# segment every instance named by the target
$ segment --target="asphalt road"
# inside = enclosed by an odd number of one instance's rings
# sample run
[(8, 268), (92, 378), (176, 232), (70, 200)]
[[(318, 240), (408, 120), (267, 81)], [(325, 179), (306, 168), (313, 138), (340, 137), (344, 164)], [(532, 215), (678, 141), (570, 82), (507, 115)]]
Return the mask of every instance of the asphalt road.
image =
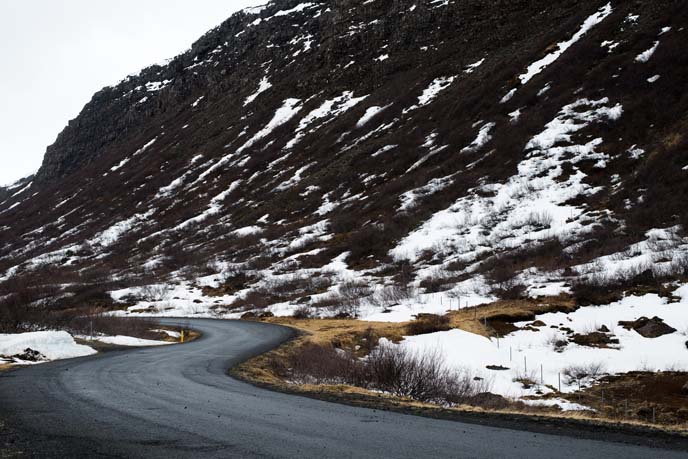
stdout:
[(202, 339), (184, 345), (111, 352), (81, 359), (50, 363), (0, 374), (0, 415), (28, 441), (18, 445), (34, 457), (131, 457), (160, 458), (192, 457), (369, 458), (430, 458), (434, 457), (487, 458), (686, 458), (685, 452), (595, 440), (537, 433), (419, 417), (337, 404), (260, 389), (229, 377), (226, 372), (229, 367), (277, 345), (290, 337), (291, 331), (281, 327), (249, 322), (194, 320), (188, 322), (203, 333)]

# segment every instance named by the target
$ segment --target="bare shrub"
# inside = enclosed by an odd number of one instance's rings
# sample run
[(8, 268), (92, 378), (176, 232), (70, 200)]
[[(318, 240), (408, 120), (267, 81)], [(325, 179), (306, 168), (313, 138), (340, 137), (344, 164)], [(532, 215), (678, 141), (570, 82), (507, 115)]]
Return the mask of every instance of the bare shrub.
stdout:
[(492, 293), (499, 298), (508, 300), (519, 299), (523, 297), (526, 291), (526, 286), (516, 280), (516, 272), (513, 266), (507, 263), (499, 264), (488, 274), (488, 279), (492, 285)]
[(447, 272), (442, 269), (438, 269), (420, 281), (419, 286), (424, 289), (425, 293), (436, 293), (446, 289), (447, 284), (455, 282), (458, 278), (454, 276), (450, 276)]
[(292, 317), (296, 319), (303, 320), (309, 319), (313, 317), (313, 312), (311, 307), (306, 305), (303, 305), (294, 310)]
[(141, 297), (146, 301), (152, 302), (155, 301), (164, 301), (168, 300), (171, 294), (171, 289), (169, 285), (163, 284), (154, 284), (143, 286), (140, 290)]
[(688, 254), (682, 253), (674, 257), (671, 263), (671, 269), (670, 267), (671, 274), (677, 275), (684, 276), (688, 275)]
[(367, 283), (359, 281), (353, 280), (349, 280), (340, 284), (339, 289), (339, 293), (344, 297), (348, 299), (355, 300), (360, 300), (370, 295), (371, 293), (371, 288)]
[[(481, 393), (489, 391), (489, 385), (483, 379), (471, 377), (467, 372), (456, 372), (447, 368), (439, 351), (420, 354), (411, 352), (400, 346), (382, 346), (377, 348), (364, 359), (356, 359), (350, 352), (314, 344), (309, 344), (296, 351), (289, 359), (289, 374), (293, 381), (303, 383), (347, 384), (382, 391), (399, 396), (408, 397), (421, 401), (448, 404), (464, 403)], [(280, 365), (281, 372), (286, 370)]]
[(143, 338), (155, 338), (156, 334), (150, 331), (158, 325), (155, 321), (151, 319), (139, 317), (118, 317), (97, 313), (90, 313), (85, 315), (81, 315), (71, 318), (66, 318), (59, 328), (67, 330), (74, 334), (87, 335), (91, 333), (112, 336), (122, 335)]
[(410, 397), (423, 402), (446, 403), (459, 403), (485, 389), (482, 384), (476, 385), (472, 377), (467, 377), (465, 373), (457, 372), (448, 369), (443, 360), (441, 353), (434, 351), (423, 353), (413, 353), (400, 346), (381, 346), (368, 356), (366, 360), (368, 371), (373, 387), (399, 396)]
[(532, 227), (538, 229), (543, 229), (550, 228), (553, 221), (553, 217), (550, 213), (543, 211), (537, 212), (532, 212), (526, 216), (526, 218), (521, 222), (522, 226), (527, 226)]
[(362, 369), (354, 357), (343, 351), (332, 348), (310, 343), (301, 348), (289, 358), (289, 364), (291, 376), (294, 381), (302, 383), (329, 384), (347, 383), (366, 387), (365, 378), (357, 376)]
[(572, 365), (563, 369), (562, 373), (565, 377), (566, 384), (572, 384), (576, 382), (580, 385), (585, 380), (594, 380), (605, 373), (605, 365), (601, 362), (595, 362), (597, 363), (592, 363), (576, 365)]
[(417, 294), (416, 290), (412, 287), (407, 285), (397, 283), (393, 285), (384, 287), (376, 292), (371, 299), (374, 304), (378, 306), (386, 309), (399, 304), (403, 301), (415, 298)]

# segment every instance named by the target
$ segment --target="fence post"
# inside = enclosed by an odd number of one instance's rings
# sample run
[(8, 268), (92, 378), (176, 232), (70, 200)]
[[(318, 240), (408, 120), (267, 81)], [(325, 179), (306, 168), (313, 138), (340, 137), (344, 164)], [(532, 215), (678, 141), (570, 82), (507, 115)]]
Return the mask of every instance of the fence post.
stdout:
[(541, 384), (544, 384), (543, 369), (543, 364), (541, 364)]
[(561, 392), (561, 374), (559, 371), (558, 376), (558, 390), (560, 394)]
[(524, 373), (527, 373), (527, 360), (525, 354), (524, 357)]
[(653, 405), (652, 412), (652, 423), (655, 424), (656, 422), (656, 417), (655, 408)]
[(512, 347), (510, 346), (509, 350), (510, 358), (510, 362), (512, 362)]

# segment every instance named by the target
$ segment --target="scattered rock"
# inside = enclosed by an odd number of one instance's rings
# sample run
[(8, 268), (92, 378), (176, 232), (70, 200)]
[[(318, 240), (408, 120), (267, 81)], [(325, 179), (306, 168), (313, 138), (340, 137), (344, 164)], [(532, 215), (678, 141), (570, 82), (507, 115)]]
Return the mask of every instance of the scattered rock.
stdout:
[(500, 371), (509, 370), (509, 369), (510, 368), (499, 365), (487, 365), (486, 368), (490, 370)]
[(668, 334), (674, 333), (676, 329), (664, 323), (663, 319), (656, 316), (651, 319), (646, 317), (642, 317), (634, 321), (619, 321), (619, 325), (622, 326), (628, 330), (634, 330), (642, 336), (648, 338), (656, 338)]
[(610, 333), (610, 331), (608, 327), (604, 325), (598, 328), (598, 331), (604, 333)]
[(619, 340), (608, 334), (600, 332), (592, 332), (587, 334), (576, 334), (571, 337), (571, 341), (579, 345), (584, 346), (600, 348), (608, 348), (610, 345), (619, 344)]
[(547, 325), (542, 321), (540, 320), (537, 320), (528, 325), (534, 327), (543, 327)]
[(13, 359), (25, 361), (36, 362), (46, 360), (48, 359), (38, 351), (34, 350), (30, 348), (26, 348), (23, 353), (12, 356)]

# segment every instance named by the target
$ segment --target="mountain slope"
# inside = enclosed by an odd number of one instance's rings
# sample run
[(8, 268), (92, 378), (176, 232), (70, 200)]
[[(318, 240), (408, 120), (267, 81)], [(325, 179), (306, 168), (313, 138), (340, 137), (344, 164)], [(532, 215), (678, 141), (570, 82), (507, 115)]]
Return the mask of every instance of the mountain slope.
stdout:
[[(684, 50), (687, 7), (680, 1), (607, 2), (593, 1), (348, 1), (306, 2), (280, 0), (238, 13), (166, 65), (151, 67), (99, 92), (47, 150), (43, 165), (30, 185), (0, 202), (0, 269), (7, 293), (32, 290), (31, 300), (46, 299), (52, 308), (111, 303), (105, 291), (126, 302), (133, 286), (184, 282), (173, 294), (193, 290), (200, 309), (232, 314), (269, 307), (274, 313), (291, 313), (298, 305), (313, 304), (329, 315), (327, 295), (357, 282), (395, 289), (392, 293), (407, 300), (409, 287), (428, 293), (446, 290), (470, 303), (523, 295), (558, 294), (579, 280), (627, 287), (684, 275), (686, 266), (686, 137), (688, 98), (684, 89), (688, 68)], [(395, 297), (369, 304), (371, 314), (399, 303)], [(168, 297), (164, 308), (174, 311), (175, 303)], [(150, 300), (173, 295), (149, 293)]]

